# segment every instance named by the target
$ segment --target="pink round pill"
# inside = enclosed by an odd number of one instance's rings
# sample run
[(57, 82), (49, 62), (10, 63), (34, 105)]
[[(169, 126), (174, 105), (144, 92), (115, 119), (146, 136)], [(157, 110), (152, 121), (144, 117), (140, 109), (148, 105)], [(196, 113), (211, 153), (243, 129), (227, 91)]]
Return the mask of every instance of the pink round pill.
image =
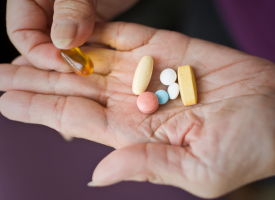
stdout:
[(138, 108), (142, 113), (147, 114), (151, 114), (155, 112), (158, 108), (159, 105), (157, 96), (154, 93), (150, 92), (145, 92), (141, 94), (140, 95), (137, 100), (137, 104)]

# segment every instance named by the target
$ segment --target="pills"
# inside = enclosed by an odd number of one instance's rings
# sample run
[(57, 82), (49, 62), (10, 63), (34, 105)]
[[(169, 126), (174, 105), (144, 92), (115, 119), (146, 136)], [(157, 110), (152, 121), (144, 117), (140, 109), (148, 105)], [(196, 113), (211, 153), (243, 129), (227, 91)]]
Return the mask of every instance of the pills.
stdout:
[(178, 68), (178, 79), (180, 90), (181, 97), (184, 105), (186, 106), (193, 105), (197, 103), (197, 91), (195, 79), (193, 71), (190, 65), (185, 65), (187, 66), (182, 66)]
[[(155, 94), (151, 92), (145, 92), (150, 82), (153, 70), (153, 61), (152, 57), (148, 56), (144, 56), (139, 63), (136, 69), (133, 80), (132, 90), (134, 94), (139, 95), (137, 99), (137, 106), (140, 111), (145, 114), (152, 114), (158, 109), (159, 105), (163, 105), (167, 103), (170, 99), (175, 100), (181, 93), (181, 98), (184, 105), (187, 106), (193, 105), (197, 103), (197, 90), (196, 83), (193, 71), (190, 65), (178, 67), (178, 75), (173, 69), (169, 68), (162, 71), (160, 75), (160, 80), (162, 84), (168, 86), (167, 91), (163, 90), (158, 90)], [(178, 83), (176, 83), (177, 77), (178, 79)]]
[(168, 88), (168, 91), (167, 89), (170, 99), (172, 99), (173, 100), (177, 98), (179, 94), (179, 85), (176, 83), (171, 84)]
[(154, 93), (150, 92), (143, 92), (137, 99), (137, 104), (138, 108), (142, 113), (147, 114), (151, 114), (155, 112), (158, 108), (159, 104), (157, 96)]
[(163, 84), (168, 86), (172, 84), (176, 81), (177, 77), (177, 76), (176, 72), (172, 69), (170, 68), (166, 68), (168, 69), (163, 70), (160, 76), (160, 80), (162, 83)]
[(147, 88), (151, 79), (152, 74), (153, 70), (153, 60), (151, 56), (144, 56), (140, 61), (136, 69), (133, 80), (132, 86), (132, 90), (135, 95), (139, 95), (143, 93)]
[(73, 71), (79, 75), (85, 76), (89, 75), (93, 72), (94, 68), (94, 65), (89, 56), (84, 53), (83, 51), (78, 48), (72, 48), (74, 49), (66, 50), (61, 50), (61, 53), (62, 57), (67, 64), (73, 69)]
[(159, 104), (162, 105), (166, 104), (168, 101), (169, 100), (169, 96), (167, 92), (163, 90), (159, 90), (154, 94), (157, 96)]

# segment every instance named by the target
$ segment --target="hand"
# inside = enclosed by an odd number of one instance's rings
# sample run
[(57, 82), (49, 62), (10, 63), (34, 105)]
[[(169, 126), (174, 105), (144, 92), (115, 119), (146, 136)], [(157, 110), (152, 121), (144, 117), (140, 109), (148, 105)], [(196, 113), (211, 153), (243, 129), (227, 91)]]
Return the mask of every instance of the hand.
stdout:
[(7, 7), (7, 28), (9, 37), (17, 49), (32, 63), (37, 67), (43, 69), (60, 71), (65, 72), (71, 71), (71, 69), (65, 64), (60, 55), (60, 51), (56, 47), (63, 49), (68, 49), (80, 46), (85, 43), (92, 33), (96, 17), (101, 20), (108, 20), (127, 9), (139, 0), (8, 0)]
[[(0, 69), (0, 90), (8, 91), (0, 98), (0, 109), (3, 115), (10, 119), (28, 123), (44, 124), (70, 136), (84, 138), (111, 146), (117, 149), (100, 163), (94, 173), (93, 185), (109, 185), (124, 180), (148, 181), (155, 183), (177, 186), (201, 197), (214, 197), (219, 196), (250, 182), (274, 175), (274, 157), (275, 147), (274, 143), (275, 117), (275, 67), (274, 63), (219, 45), (193, 38), (174, 32), (150, 28), (139, 25), (123, 23), (97, 24), (89, 42), (108, 45), (117, 50), (89, 47), (84, 48), (95, 64), (95, 73), (85, 78), (72, 73), (68, 74), (39, 70), (32, 67), (8, 65), (2, 65)], [(181, 99), (171, 100), (152, 115), (146, 115), (139, 112), (136, 105), (137, 96), (132, 94), (131, 86), (135, 68), (143, 55), (151, 55), (155, 61), (153, 75), (148, 90), (153, 92), (167, 88), (160, 83), (159, 76), (162, 70), (189, 64), (193, 67), (197, 81), (198, 95), (198, 105), (187, 107), (183, 106)]]

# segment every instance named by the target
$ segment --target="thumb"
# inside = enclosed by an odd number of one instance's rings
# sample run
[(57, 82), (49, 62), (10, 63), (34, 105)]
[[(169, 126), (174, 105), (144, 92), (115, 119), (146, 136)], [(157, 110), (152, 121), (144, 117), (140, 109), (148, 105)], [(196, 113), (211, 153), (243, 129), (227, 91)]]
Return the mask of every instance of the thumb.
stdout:
[(147, 144), (140, 144), (127, 147), (113, 152), (101, 161), (95, 170), (93, 176), (93, 181), (87, 185), (90, 186), (104, 186), (113, 184), (124, 180), (145, 181), (149, 181), (153, 183), (160, 184), (164, 184), (176, 186), (181, 187), (187, 186), (187, 181), (182, 178), (182, 163), (184, 162), (183, 158), (185, 158), (186, 150), (181, 147), (172, 146), (161, 144), (153, 144), (149, 143)]
[(139, 144), (127, 147), (113, 152), (100, 162), (96, 168), (93, 175), (93, 181), (87, 185), (92, 187), (105, 186), (117, 183), (124, 180), (147, 181), (157, 184), (169, 185), (181, 188), (195, 195), (206, 198), (212, 198), (217, 197), (227, 192), (223, 184), (220, 184), (219, 179), (214, 175), (210, 175), (208, 174), (210, 170), (195, 157), (190, 151), (183, 147), (160, 144), (155, 144), (150, 143), (146, 144)]
[(80, 46), (86, 42), (92, 33), (96, 17), (96, 8), (97, 0), (55, 0), (54, 9), (54, 14), (52, 27), (51, 34), (52, 40), (55, 46), (60, 49), (69, 49), (74, 48)]

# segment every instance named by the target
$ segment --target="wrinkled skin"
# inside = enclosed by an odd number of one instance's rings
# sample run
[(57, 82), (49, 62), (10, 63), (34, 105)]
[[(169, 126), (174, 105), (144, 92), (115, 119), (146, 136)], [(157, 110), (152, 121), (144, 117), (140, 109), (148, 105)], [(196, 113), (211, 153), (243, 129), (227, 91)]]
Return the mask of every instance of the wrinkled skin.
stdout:
[[(275, 129), (275, 67), (274, 63), (219, 45), (197, 39), (191, 38), (179, 33), (145, 27), (140, 25), (123, 23), (96, 24), (94, 32), (89, 41), (90, 45), (83, 48), (95, 63), (95, 73), (88, 77), (82, 77), (72, 73), (62, 73), (50, 71), (44, 71), (28, 66), (4, 65), (0, 66), (0, 89), (7, 92), (0, 98), (0, 110), (3, 115), (12, 120), (49, 126), (69, 136), (84, 138), (117, 148), (96, 167), (93, 177), (93, 186), (109, 185), (123, 180), (150, 181), (154, 183), (172, 185), (186, 190), (196, 195), (207, 198), (217, 197), (250, 182), (274, 175)], [(143, 55), (151, 55), (155, 62), (153, 75), (148, 90), (154, 92), (159, 89), (167, 88), (160, 83), (159, 76), (162, 70), (169, 68), (176, 70), (178, 66), (189, 64), (193, 67), (197, 82), (198, 94), (198, 105), (185, 107), (179, 97), (160, 107), (157, 112), (151, 115), (146, 115), (139, 112), (136, 105), (137, 96), (132, 94), (131, 86), (135, 68)], [(114, 49), (92, 47), (92, 43), (108, 45)], [(22, 57), (14, 63), (26, 63)]]
[[(71, 70), (63, 61), (58, 50), (53, 43), (54, 38), (54, 30), (56, 29), (57, 23), (63, 19), (71, 19), (78, 24), (78, 29), (74, 40), (67, 46), (61, 49), (71, 49), (83, 45), (88, 39), (93, 32), (94, 24), (96, 20), (102, 21), (109, 20), (133, 6), (139, 0), (7, 0), (7, 31), (10, 38), (17, 50), (38, 68), (48, 70), (54, 70), (62, 72), (69, 72)], [(66, 34), (66, 30), (62, 35)]]

